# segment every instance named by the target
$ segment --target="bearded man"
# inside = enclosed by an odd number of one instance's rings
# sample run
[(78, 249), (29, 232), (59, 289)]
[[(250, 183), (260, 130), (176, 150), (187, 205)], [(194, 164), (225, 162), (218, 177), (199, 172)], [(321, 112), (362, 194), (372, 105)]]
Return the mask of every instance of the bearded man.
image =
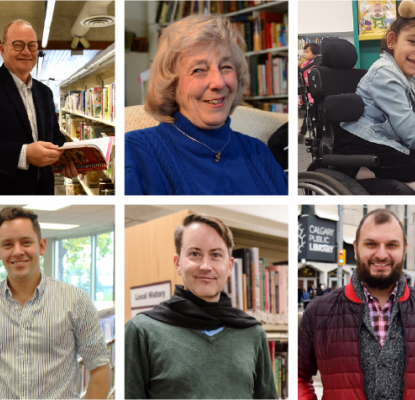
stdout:
[(349, 284), (310, 302), (299, 325), (298, 378), (298, 399), (303, 400), (318, 400), (314, 391), (312, 376), (320, 371), (324, 391), (323, 400), (360, 400), (364, 399), (407, 400), (415, 398), (415, 290), (407, 286), (405, 277), (402, 273), (407, 246), (405, 231), (397, 217), (390, 210), (378, 209), (366, 215), (361, 221), (356, 233), (354, 245), (356, 263), (357, 267)]

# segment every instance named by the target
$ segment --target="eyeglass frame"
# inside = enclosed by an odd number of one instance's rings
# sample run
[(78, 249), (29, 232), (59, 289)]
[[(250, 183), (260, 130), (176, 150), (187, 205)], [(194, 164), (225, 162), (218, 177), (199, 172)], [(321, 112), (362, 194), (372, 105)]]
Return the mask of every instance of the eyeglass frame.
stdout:
[[(31, 50), (29, 46), (32, 43), (36, 43), (37, 45), (37, 41), (23, 42), (25, 41), (20, 40), (16, 40), (12, 42), (5, 42), (1, 44), (6, 44), (11, 43), (13, 46), (14, 50), (19, 51), (24, 51), (26, 47), (27, 45), (27, 47), (32, 53), (37, 51), (39, 49), (39, 45), (35, 50)], [(14, 42), (20, 42), (24, 44), (24, 45), (23, 49), (19, 50), (16, 50)]]

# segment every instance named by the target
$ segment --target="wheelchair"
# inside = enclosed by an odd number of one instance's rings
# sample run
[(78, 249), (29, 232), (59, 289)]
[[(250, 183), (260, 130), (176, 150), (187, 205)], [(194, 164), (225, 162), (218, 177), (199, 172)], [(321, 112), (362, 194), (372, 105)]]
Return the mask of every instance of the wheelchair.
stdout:
[[(321, 55), (317, 56), (313, 63), (298, 71), (299, 91), (302, 101), (300, 108), (305, 115), (307, 131), (310, 137), (305, 139), (307, 153), (311, 153), (312, 161), (305, 172), (298, 173), (298, 184), (299, 194), (308, 195), (415, 195), (415, 191), (403, 183), (394, 179), (372, 178), (358, 180), (354, 179), (363, 166), (375, 173), (380, 169), (386, 168), (380, 164), (379, 157), (373, 154), (339, 154), (344, 147), (353, 140), (355, 136), (340, 127), (340, 122), (357, 121), (364, 112), (364, 102), (355, 92), (358, 84), (367, 71), (363, 69), (355, 69), (357, 54), (355, 47), (349, 41), (338, 38), (324, 38), (321, 44)], [(306, 70), (309, 85), (307, 88), (303, 75)], [(314, 98), (314, 104), (309, 102), (308, 93)]]

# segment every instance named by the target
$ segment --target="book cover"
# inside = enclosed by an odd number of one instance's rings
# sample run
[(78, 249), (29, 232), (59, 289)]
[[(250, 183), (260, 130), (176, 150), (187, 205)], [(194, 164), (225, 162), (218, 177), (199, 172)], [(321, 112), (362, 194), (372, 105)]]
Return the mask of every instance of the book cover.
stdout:
[(107, 169), (114, 138), (115, 137), (106, 137), (106, 138), (78, 141), (80, 142), (68, 142), (59, 148), (64, 151), (57, 162), (52, 165), (52, 173), (60, 173), (67, 161), (73, 161), (78, 171), (82, 172)]
[(250, 254), (249, 249), (245, 248), (241, 249), (233, 250), (233, 258), (241, 258), (243, 261), (243, 272), (246, 276), (246, 291), (247, 311), (248, 313), (252, 313), (252, 305), (251, 276), (251, 270), (250, 265), (251, 263), (250, 258)]

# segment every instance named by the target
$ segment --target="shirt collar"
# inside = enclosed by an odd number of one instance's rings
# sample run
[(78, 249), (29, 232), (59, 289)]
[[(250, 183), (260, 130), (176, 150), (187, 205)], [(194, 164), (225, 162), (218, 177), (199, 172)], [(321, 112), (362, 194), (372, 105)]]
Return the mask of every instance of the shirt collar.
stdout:
[[(35, 289), (34, 298), (40, 297), (44, 292), (45, 291), (46, 281), (46, 277), (42, 269), (41, 270), (41, 278), (40, 282), (36, 288)], [(6, 276), (6, 279), (1, 282), (0, 287), (0, 292), (7, 296), (10, 295), (11, 298), (12, 294), (11, 291), (8, 285), (8, 281)]]
[(27, 83), (24, 82), (14, 74), (10, 71), (9, 71), (16, 85), (19, 89), (23, 86), (25, 86), (28, 88), (26, 89), (31, 89), (33, 84), (33, 80), (30, 74), (29, 75), (27, 82)]
[[(395, 300), (398, 288), (398, 285), (399, 281), (397, 281), (394, 288), (389, 296), (388, 295), (387, 302), (390, 301), (392, 306)], [(365, 296), (366, 300), (366, 303), (369, 303), (370, 298), (372, 297), (369, 291), (365, 285), (361, 282), (363, 288), (363, 292)]]

